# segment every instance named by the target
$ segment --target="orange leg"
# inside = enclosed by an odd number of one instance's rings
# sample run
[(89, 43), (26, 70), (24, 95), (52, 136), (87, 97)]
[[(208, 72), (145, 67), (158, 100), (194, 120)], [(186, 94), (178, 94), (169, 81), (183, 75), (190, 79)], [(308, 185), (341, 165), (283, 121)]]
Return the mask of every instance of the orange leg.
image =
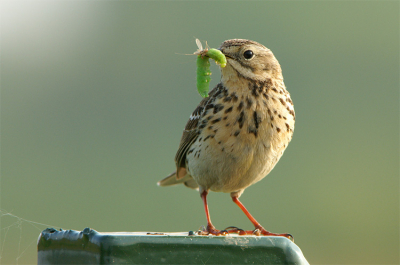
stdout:
[(217, 230), (213, 225), (211, 222), (210, 216), (208, 208), (207, 199), (208, 192), (207, 191), (203, 191), (201, 194), (201, 198), (202, 198), (206, 215), (207, 221), (207, 226), (206, 230), (201, 233), (202, 235), (206, 235), (210, 234), (215, 235), (224, 235), (228, 234), (226, 230)]
[(235, 232), (240, 234), (241, 235), (250, 234), (270, 236), (281, 236), (286, 237), (293, 241), (293, 236), (289, 234), (280, 234), (272, 233), (263, 228), (249, 212), (245, 207), (239, 200), (238, 197), (232, 197), (233, 202), (238, 205), (245, 214), (253, 224), (255, 226), (255, 230), (251, 231), (246, 231), (236, 228), (232, 230), (228, 230), (228, 232)]

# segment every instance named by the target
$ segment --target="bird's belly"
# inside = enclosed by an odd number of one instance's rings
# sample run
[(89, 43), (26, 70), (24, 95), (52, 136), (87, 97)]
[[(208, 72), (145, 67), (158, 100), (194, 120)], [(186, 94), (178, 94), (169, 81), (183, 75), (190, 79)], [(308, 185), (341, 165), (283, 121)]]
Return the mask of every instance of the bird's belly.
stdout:
[(202, 150), (197, 152), (195, 151), (187, 155), (188, 168), (189, 172), (199, 185), (201, 187), (206, 190), (229, 193), (241, 190), (259, 181), (263, 178), (271, 171), (278, 161), (282, 154), (281, 148), (276, 149), (273, 145), (273, 141), (260, 139), (256, 141), (240, 141), (236, 138), (234, 139), (235, 145), (228, 140), (223, 144), (217, 139), (212, 139), (207, 146), (203, 146), (204, 143), (198, 142), (194, 144), (194, 150)]

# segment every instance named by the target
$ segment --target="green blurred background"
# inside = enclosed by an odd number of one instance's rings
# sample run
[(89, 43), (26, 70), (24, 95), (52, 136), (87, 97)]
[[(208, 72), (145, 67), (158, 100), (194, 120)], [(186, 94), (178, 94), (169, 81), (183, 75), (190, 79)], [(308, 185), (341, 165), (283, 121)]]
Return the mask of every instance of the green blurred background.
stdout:
[[(201, 200), (197, 192), (183, 187), (160, 188), (155, 183), (174, 170), (174, 158), (183, 128), (190, 114), (201, 99), (195, 88), (196, 67), (195, 56), (184, 56), (196, 51), (195, 38), (205, 41), (212, 47), (218, 47), (225, 39), (244, 38), (258, 41), (272, 50), (282, 66), (285, 82), (295, 104), (296, 126), (294, 137), (280, 162), (268, 177), (245, 191), (241, 199), (253, 215), (268, 229), (274, 232), (290, 232), (311, 264), (399, 264), (399, 1), (314, 1), (228, 2), (44, 1), (1, 1), (1, 11), (1, 264), (36, 264), (36, 241), (40, 231), (49, 226), (80, 230), (88, 226), (98, 231), (182, 231), (195, 230), (206, 223)], [(233, 225), (250, 230), (252, 225), (227, 194), (211, 193), (209, 199), (211, 217), (218, 229)], [(212, 86), (219, 82), (219, 70), (214, 64)]]

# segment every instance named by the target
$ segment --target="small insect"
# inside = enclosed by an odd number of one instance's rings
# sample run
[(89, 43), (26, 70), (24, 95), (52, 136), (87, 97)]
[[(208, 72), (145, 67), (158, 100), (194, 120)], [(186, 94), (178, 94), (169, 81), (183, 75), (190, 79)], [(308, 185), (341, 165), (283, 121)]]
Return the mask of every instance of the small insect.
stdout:
[(196, 43), (198, 47), (198, 49), (194, 54), (198, 55), (197, 60), (197, 87), (199, 94), (203, 97), (208, 97), (209, 84), (211, 79), (211, 75), (209, 58), (212, 58), (218, 65), (219, 63), (221, 67), (225, 67), (227, 62), (226, 58), (222, 52), (218, 50), (213, 48), (209, 49), (206, 42), (207, 47), (204, 49), (199, 39), (196, 39)]
[(208, 49), (207, 41), (206, 44), (206, 49), (203, 49), (203, 47), (201, 41), (198, 39), (196, 39), (196, 44), (198, 48), (199, 49), (195, 52), (193, 53), (197, 55), (206, 56)]

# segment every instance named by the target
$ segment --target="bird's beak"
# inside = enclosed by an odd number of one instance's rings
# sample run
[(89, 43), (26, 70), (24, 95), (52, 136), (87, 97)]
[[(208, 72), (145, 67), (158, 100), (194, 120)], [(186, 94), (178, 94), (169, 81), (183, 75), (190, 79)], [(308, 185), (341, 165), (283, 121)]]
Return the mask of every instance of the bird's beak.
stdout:
[(223, 49), (219, 48), (217, 50), (221, 51), (225, 56), (226, 57), (230, 59), (232, 59), (234, 58), (228, 55), (230, 54), (225, 53)]

